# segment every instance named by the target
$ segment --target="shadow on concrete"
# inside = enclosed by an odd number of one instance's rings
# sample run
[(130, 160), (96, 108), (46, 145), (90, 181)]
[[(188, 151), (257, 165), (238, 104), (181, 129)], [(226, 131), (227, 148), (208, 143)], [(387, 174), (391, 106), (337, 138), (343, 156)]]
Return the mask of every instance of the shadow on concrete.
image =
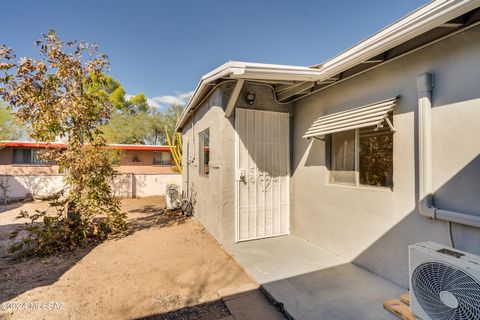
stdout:
[[(296, 319), (382, 319), (395, 318), (382, 308), (382, 301), (397, 297), (407, 290), (409, 273), (408, 262), (408, 245), (425, 241), (433, 241), (447, 246), (451, 246), (446, 221), (428, 219), (420, 215), (417, 207), (401, 217), (391, 225), (385, 225), (381, 233), (349, 262), (325, 267), (320, 266), (317, 271), (295, 273), (305, 266), (298, 266), (298, 252), (305, 252), (301, 248), (293, 249), (280, 244), (277, 253), (273, 250), (272, 244), (252, 253), (256, 249), (243, 250), (242, 254), (249, 253), (244, 259), (233, 253), (242, 266), (262, 284), (262, 288), (275, 300), (284, 306), (287, 312)], [(480, 177), (480, 155), (477, 155), (453, 176), (445, 182), (434, 193), (434, 202), (440, 207), (477, 214), (480, 207), (480, 192), (477, 185)], [(454, 223), (453, 235), (457, 249), (480, 254), (479, 239), (480, 233), (478, 229)], [(308, 260), (321, 259), (323, 247), (319, 246), (318, 253), (309, 252), (312, 257)], [(256, 241), (258, 247), (262, 246), (261, 241), (281, 241), (281, 238), (270, 240), (265, 239)], [(282, 264), (290, 268), (291, 276), (281, 270), (286, 270)], [(272, 257), (276, 255), (283, 257), (280, 262)], [(418, 191), (415, 191), (415, 203), (418, 203)], [(282, 275), (276, 278), (271, 275), (275, 273)]]
[(135, 319), (139, 320), (218, 320), (226, 318), (232, 315), (231, 314), (228, 309), (224, 302), (220, 299), (214, 301), (208, 302), (186, 307), (179, 309), (160, 314), (156, 314), (138, 318)]

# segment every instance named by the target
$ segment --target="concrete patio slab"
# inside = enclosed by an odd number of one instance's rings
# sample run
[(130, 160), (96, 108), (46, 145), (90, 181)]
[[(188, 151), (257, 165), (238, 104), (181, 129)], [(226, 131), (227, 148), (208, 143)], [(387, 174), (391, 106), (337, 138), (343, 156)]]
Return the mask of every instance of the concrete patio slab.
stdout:
[(260, 284), (262, 284), (295, 276), (323, 269), (347, 262), (347, 261), (296, 236), (292, 235), (242, 242), (230, 245), (227, 249), (241, 264), (244, 269)]
[(295, 236), (289, 236), (245, 242), (232, 245), (227, 248), (248, 273), (261, 285), (263, 290), (275, 301), (283, 304), (286, 314), (293, 319), (316, 319), (398, 319), (387, 311), (383, 309), (382, 302), (387, 299), (397, 297), (407, 290), (371, 272), (334, 255), (329, 252)]

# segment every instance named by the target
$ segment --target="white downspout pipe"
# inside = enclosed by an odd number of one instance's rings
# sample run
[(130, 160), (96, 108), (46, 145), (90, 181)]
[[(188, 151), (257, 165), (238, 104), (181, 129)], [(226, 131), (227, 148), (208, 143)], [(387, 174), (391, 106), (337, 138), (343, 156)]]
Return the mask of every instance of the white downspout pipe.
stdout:
[(418, 134), (419, 138), (418, 145), (419, 169), (419, 210), (420, 214), (426, 217), (470, 226), (480, 228), (480, 216), (440, 209), (434, 206), (432, 184), (432, 147), (431, 124), (431, 114), (433, 82), (433, 73), (426, 73), (421, 75), (417, 79), (418, 101)]
[(419, 178), (419, 210), (422, 215), (431, 218), (436, 218), (436, 210), (433, 204), (432, 188), (431, 155), (431, 102), (433, 86), (433, 73), (426, 73), (421, 75), (417, 79), (418, 103), (418, 138)]

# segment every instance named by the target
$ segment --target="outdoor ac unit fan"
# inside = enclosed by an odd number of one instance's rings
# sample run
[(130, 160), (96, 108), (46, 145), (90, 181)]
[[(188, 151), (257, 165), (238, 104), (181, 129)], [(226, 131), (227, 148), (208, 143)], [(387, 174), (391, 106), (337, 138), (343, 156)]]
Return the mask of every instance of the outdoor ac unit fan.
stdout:
[(475, 255), (442, 246), (432, 242), (425, 242), (409, 246), (410, 280), (411, 310), (418, 318), (425, 320), (471, 320), (480, 319), (480, 257)]

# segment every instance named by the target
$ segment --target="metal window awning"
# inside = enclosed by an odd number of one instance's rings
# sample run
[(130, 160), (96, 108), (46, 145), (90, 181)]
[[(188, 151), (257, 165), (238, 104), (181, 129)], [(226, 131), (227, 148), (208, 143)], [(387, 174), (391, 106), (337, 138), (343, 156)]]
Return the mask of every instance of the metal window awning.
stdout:
[(302, 138), (306, 138), (322, 136), (333, 133), (356, 129), (373, 126), (380, 126), (385, 120), (390, 128), (390, 129), (394, 130), (393, 126), (388, 118), (388, 113), (393, 110), (397, 101), (397, 97), (364, 106), (336, 113), (319, 117), (310, 127), (306, 132)]

